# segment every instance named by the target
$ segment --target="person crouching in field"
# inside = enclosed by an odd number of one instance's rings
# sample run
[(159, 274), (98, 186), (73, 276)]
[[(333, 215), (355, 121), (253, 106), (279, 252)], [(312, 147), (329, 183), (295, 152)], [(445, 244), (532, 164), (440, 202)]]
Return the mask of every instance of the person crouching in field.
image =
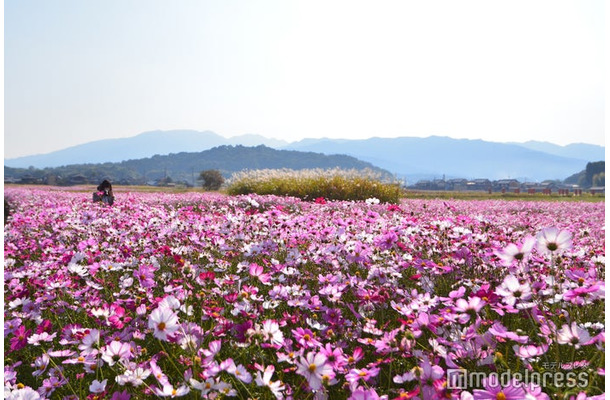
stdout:
[(114, 202), (114, 197), (111, 183), (107, 180), (104, 180), (97, 188), (97, 192), (93, 192), (93, 201), (96, 202), (100, 201), (111, 206)]

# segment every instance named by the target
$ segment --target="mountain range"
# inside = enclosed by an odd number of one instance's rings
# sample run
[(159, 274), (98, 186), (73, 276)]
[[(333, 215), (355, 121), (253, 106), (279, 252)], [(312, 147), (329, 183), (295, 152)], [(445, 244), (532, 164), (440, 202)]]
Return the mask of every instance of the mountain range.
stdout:
[(31, 166), (38, 168), (55, 167), (76, 164), (115, 162), (151, 157), (155, 155), (164, 155), (183, 152), (199, 152), (223, 145), (236, 145), (251, 146), (264, 145), (274, 148), (280, 148), (286, 146), (287, 142), (274, 139), (268, 139), (259, 135), (249, 134), (234, 137), (229, 139), (210, 131), (179, 130), (167, 131), (157, 131), (143, 132), (136, 136), (126, 138), (108, 139), (95, 141), (44, 154), (27, 156), (5, 160), (4, 165), (16, 168), (27, 168)]
[(605, 147), (586, 144), (574, 144), (562, 146), (546, 142), (502, 143), (435, 136), (427, 137), (372, 138), (361, 140), (337, 139), (307, 139), (290, 143), (257, 135), (243, 135), (228, 139), (210, 131), (175, 130), (146, 132), (130, 138), (100, 140), (45, 154), (5, 160), (5, 166), (20, 168), (34, 167), (41, 168), (75, 164), (91, 164), (132, 160), (167, 154), (186, 152), (194, 153), (220, 146), (234, 145), (253, 146), (261, 145), (281, 149), (320, 153), (328, 155), (341, 154), (352, 156), (386, 170), (412, 184), (415, 180), (445, 177), (502, 179), (513, 178), (525, 181), (539, 181), (547, 179), (563, 179), (585, 168), (587, 162), (605, 160)]
[(392, 178), (392, 174), (371, 164), (346, 155), (326, 155), (318, 153), (289, 150), (278, 150), (262, 145), (252, 147), (224, 145), (200, 152), (183, 152), (111, 163), (85, 164), (77, 164), (39, 169), (5, 167), (5, 181), (22, 181), (25, 177), (29, 183), (42, 182), (53, 184), (73, 184), (86, 181), (90, 183), (107, 179), (120, 184), (142, 184), (164, 182), (178, 182), (196, 185), (200, 171), (212, 169), (218, 170), (227, 178), (236, 172), (248, 169), (280, 169), (285, 168), (297, 170), (314, 168), (327, 169), (339, 168), (343, 169), (370, 170), (388, 180)]

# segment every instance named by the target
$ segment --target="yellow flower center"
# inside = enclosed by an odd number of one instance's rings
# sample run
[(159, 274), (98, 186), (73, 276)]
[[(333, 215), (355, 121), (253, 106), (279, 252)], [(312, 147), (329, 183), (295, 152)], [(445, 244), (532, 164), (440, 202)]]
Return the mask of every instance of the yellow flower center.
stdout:
[(312, 364), (314, 363), (310, 364), (308, 370), (309, 368), (309, 371), (313, 373), (313, 371), (314, 373), (317, 367), (316, 364)]
[(506, 396), (503, 392), (499, 392), (496, 396), (496, 400), (506, 400)]
[(166, 325), (164, 322), (160, 322), (157, 327), (158, 327), (159, 330), (163, 331), (165, 329)]

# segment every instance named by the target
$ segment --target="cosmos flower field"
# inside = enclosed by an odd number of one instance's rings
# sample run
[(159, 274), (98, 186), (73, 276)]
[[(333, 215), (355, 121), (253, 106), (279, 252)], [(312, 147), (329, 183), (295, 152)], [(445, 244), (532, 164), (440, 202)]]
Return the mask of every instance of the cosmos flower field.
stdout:
[[(92, 203), (90, 194), (30, 189), (4, 188), (12, 210), (4, 231), (4, 392), (6, 399), (143, 399), (147, 398), (260, 399), (604, 399), (605, 216), (603, 203), (409, 200), (391, 206), (372, 199), (363, 202), (303, 201), (275, 196), (226, 196), (215, 194), (119, 193), (113, 206)], [(483, 376), (477, 384), (457, 385), (447, 377), (456, 372)]]

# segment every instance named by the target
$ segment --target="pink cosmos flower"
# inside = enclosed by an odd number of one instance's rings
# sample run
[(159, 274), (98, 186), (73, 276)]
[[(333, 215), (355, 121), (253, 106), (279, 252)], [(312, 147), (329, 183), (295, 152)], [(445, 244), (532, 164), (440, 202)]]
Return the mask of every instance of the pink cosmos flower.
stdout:
[(528, 283), (521, 284), (517, 278), (513, 275), (509, 275), (505, 277), (503, 282), (496, 290), (496, 294), (502, 297), (505, 303), (514, 306), (517, 301), (528, 300), (531, 296), (531, 289)]
[(36, 370), (31, 374), (34, 376), (39, 376), (41, 375), (45, 372), (48, 365), (50, 361), (50, 358), (48, 354), (44, 353), (40, 357), (36, 358), (35, 362), (30, 365)]
[(493, 335), (498, 339), (498, 338), (511, 340), (515, 341), (519, 343), (526, 343), (529, 338), (527, 335), (519, 335), (513, 332), (508, 330), (501, 322), (495, 321), (493, 325), (489, 328), (488, 332)]
[(265, 284), (269, 284), (269, 283), (271, 279), (271, 275), (268, 273), (264, 273), (264, 268), (261, 266), (255, 263), (251, 263), (249, 267), (249, 272), (251, 276), (258, 278), (261, 283)]
[(111, 366), (120, 360), (127, 361), (132, 357), (131, 348), (130, 344), (128, 343), (117, 341), (113, 341), (104, 347), (102, 351), (102, 359), (106, 362)]
[(594, 297), (600, 288), (600, 285), (594, 285), (587, 287), (578, 287), (570, 290), (564, 293), (563, 299), (577, 305), (583, 305), (587, 302), (587, 298)]
[(131, 322), (131, 317), (125, 315), (125, 309), (117, 304), (112, 304), (110, 307), (110, 313), (108, 319), (109, 324), (114, 328), (119, 329), (123, 328), (125, 323)]
[(11, 320), (6, 320), (4, 323), (4, 337), (6, 337), (10, 334), (14, 332), (22, 323), (22, 321), (20, 318), (16, 318)]
[(542, 392), (542, 388), (541, 387), (534, 384), (535, 383), (531, 383), (529, 384), (523, 385), (526, 395), (525, 399), (528, 400), (550, 400), (550, 398), (546, 393)]
[(224, 370), (233, 375), (238, 379), (247, 384), (252, 381), (252, 375), (248, 372), (244, 366), (240, 364), (238, 365), (235, 364), (234, 360), (229, 359), (219, 365), (223, 371)]
[(154, 330), (153, 335), (160, 340), (168, 341), (168, 336), (179, 330), (178, 316), (171, 309), (164, 307), (158, 307), (150, 314), (148, 322), (148, 327)]
[(538, 250), (543, 253), (551, 253), (560, 252), (564, 250), (572, 248), (572, 237), (571, 233), (565, 230), (561, 230), (555, 227), (550, 227), (543, 230), (537, 234)]
[(83, 355), (88, 355), (92, 354), (93, 355), (97, 354), (98, 350), (100, 346), (100, 331), (96, 329), (92, 329), (85, 334), (82, 338), (82, 343), (78, 347), (81, 351)]
[(167, 384), (161, 389), (155, 387), (153, 390), (156, 395), (162, 397), (168, 397), (172, 398), (184, 396), (190, 392), (190, 390), (185, 384), (177, 388), (170, 384)]
[(367, 381), (375, 377), (379, 374), (380, 369), (377, 366), (372, 368), (368, 369), (367, 368), (355, 369), (350, 370), (348, 374), (346, 374), (345, 378), (350, 384), (354, 384), (360, 380)]
[(352, 392), (352, 393), (348, 400), (379, 400), (380, 398), (379, 396), (374, 389), (367, 389), (367, 390), (360, 388), (359, 388)]
[(334, 347), (329, 343), (324, 346), (319, 351), (327, 357), (327, 362), (334, 370), (338, 370), (347, 364), (347, 360), (344, 354), (342, 349), (339, 347), (332, 348)]
[(279, 328), (279, 323), (275, 320), (265, 320), (262, 324), (262, 332), (264, 340), (268, 341), (277, 346), (281, 346), (284, 341), (284, 337), (282, 332)]
[(548, 349), (548, 345), (544, 344), (540, 346), (532, 345), (522, 345), (524, 346), (514, 345), (513, 349), (516, 355), (521, 358), (526, 359), (538, 357), (544, 354)]
[(113, 393), (113, 395), (110, 400), (129, 400), (131, 399), (131, 395), (125, 390), (126, 391), (118, 392), (118, 391)]
[(161, 386), (166, 386), (170, 384), (167, 376), (158, 365), (155, 358), (154, 358), (150, 361), (149, 366), (150, 364), (150, 370), (153, 375), (157, 380)]
[(512, 243), (506, 246), (503, 250), (494, 252), (502, 261), (505, 266), (510, 266), (514, 263), (523, 261), (527, 259), (533, 248), (536, 243), (536, 238), (529, 236), (524, 239), (522, 243), (516, 244)]
[(484, 379), (484, 390), (476, 389), (473, 392), (473, 396), (474, 400), (496, 400), (500, 399), (505, 400), (524, 400), (526, 393), (519, 383), (513, 382), (508, 386), (504, 388), (501, 386), (496, 375), (491, 375), (488, 379)]
[(50, 335), (46, 332), (41, 332), (43, 333), (39, 333), (31, 335), (27, 340), (28, 343), (33, 345), (35, 346), (39, 346), (41, 341), (42, 342), (52, 342), (55, 337), (56, 337), (57, 333), (58, 332), (56, 332), (51, 335)]
[(465, 323), (470, 320), (471, 315), (469, 314), (476, 315), (487, 303), (477, 296), (474, 296), (467, 299), (460, 298), (456, 300), (454, 310), (457, 312), (464, 313), (461, 315), (460, 322)]
[(278, 399), (283, 399), (284, 397), (283, 393), (282, 393), (285, 389), (285, 385), (280, 381), (272, 381), (272, 377), (275, 370), (275, 367), (272, 365), (267, 365), (261, 377), (261, 371), (257, 371), (255, 381), (258, 386), (265, 386), (269, 388), (274, 396)]
[(591, 336), (586, 329), (580, 327), (575, 321), (569, 326), (565, 323), (557, 333), (557, 342), (561, 344), (568, 344), (574, 346), (577, 350), (581, 345), (585, 344), (591, 340)]
[(116, 377), (116, 381), (121, 385), (129, 384), (135, 387), (142, 385), (151, 373), (152, 370), (139, 367), (132, 363), (131, 362), (123, 374)]
[(45, 332), (49, 333), (52, 332), (53, 328), (53, 326), (50, 320), (44, 320), (41, 324), (36, 327), (36, 333), (39, 334)]
[(14, 336), (10, 340), (10, 351), (16, 351), (26, 347), (28, 338), (32, 332), (30, 329), (26, 330), (24, 325), (22, 325), (14, 331)]
[(140, 285), (144, 288), (150, 288), (156, 286), (156, 283), (154, 279), (156, 268), (152, 265), (148, 265), (144, 264), (139, 267), (137, 271), (134, 271), (134, 275), (139, 281)]
[(203, 362), (206, 363), (212, 362), (217, 353), (220, 351), (222, 343), (219, 339), (214, 341), (210, 342), (208, 346), (208, 349), (205, 349), (201, 350), (201, 351), (205, 358), (204, 358)]
[(395, 232), (391, 231), (388, 232), (383, 234), (374, 239), (374, 244), (382, 250), (387, 250), (391, 248), (398, 240), (398, 237)]
[(107, 384), (107, 378), (102, 381), (94, 380), (90, 386), (89, 385), (89, 389), (91, 393), (96, 393), (96, 394), (104, 392)]
[(315, 337), (313, 332), (309, 329), (304, 329), (299, 327), (291, 331), (293, 332), (294, 337), (301, 346), (306, 347), (317, 347), (321, 345), (321, 344)]
[(307, 379), (309, 386), (314, 390), (319, 390), (322, 386), (322, 380), (330, 377), (333, 372), (332, 367), (326, 364), (327, 357), (321, 353), (309, 352), (305, 357), (301, 357), (297, 362), (297, 369), (296, 373), (303, 376)]

